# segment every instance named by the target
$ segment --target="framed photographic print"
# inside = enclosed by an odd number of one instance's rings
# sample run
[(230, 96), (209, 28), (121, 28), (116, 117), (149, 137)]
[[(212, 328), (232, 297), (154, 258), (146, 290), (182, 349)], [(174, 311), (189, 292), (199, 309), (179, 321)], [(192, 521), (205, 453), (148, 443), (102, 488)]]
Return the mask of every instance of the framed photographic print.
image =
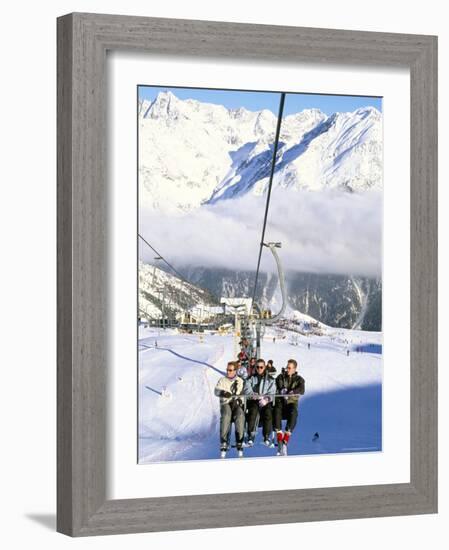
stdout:
[[(436, 298), (436, 130), (436, 37), (70, 13), (58, 22), (58, 530), (72, 536), (294, 522), (436, 512), (437, 505)], [(300, 479), (291, 480), (291, 471), (301, 471)]]
[[(139, 464), (158, 461), (303, 454), (381, 451), (382, 293), (381, 266), (382, 178), (382, 99), (377, 97), (191, 88), (165, 88), (142, 85), (138, 87), (139, 217)], [(258, 438), (257, 421), (264, 428)], [(230, 424), (236, 427), (231, 443)]]

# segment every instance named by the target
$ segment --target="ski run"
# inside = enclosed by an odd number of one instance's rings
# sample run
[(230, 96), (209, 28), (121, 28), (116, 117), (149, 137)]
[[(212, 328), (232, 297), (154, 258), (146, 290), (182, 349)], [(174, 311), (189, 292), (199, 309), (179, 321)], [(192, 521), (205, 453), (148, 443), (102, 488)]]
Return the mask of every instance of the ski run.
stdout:
[[(382, 333), (343, 329), (336, 329), (322, 325), (319, 334), (299, 334), (279, 327), (266, 329), (262, 345), (262, 356), (265, 360), (272, 359), (279, 374), (289, 358), (298, 360), (298, 372), (305, 380), (305, 395), (300, 397), (298, 423), (288, 445), (288, 455), (302, 455), (374, 451), (382, 451), (382, 354)], [(167, 461), (212, 459), (220, 458), (219, 426), (220, 422), (219, 400), (214, 394), (214, 388), (219, 378), (225, 374), (227, 361), (234, 360), (235, 339), (233, 335), (208, 332), (188, 334), (172, 329), (145, 328), (142, 324), (139, 328), (139, 464)], [(277, 448), (265, 447), (260, 429), (253, 447), (244, 449), (244, 457), (276, 457)], [(231, 446), (226, 458), (237, 458), (237, 448)], [(231, 444), (236, 443), (232, 432)]]

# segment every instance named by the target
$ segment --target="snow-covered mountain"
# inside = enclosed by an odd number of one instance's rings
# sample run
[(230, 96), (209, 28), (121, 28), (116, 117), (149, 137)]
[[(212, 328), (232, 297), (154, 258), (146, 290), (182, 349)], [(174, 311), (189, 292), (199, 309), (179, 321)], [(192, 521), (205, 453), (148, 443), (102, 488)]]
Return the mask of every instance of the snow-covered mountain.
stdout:
[[(161, 92), (153, 102), (144, 100), (139, 105), (139, 160), (140, 206), (154, 208), (170, 213), (187, 212), (204, 204), (241, 196), (247, 193), (262, 194), (266, 191), (271, 163), (276, 121), (275, 115), (269, 109), (253, 113), (243, 108), (231, 109), (190, 99), (181, 101), (172, 92)], [(316, 190), (338, 188), (354, 191), (381, 189), (382, 127), (381, 115), (374, 107), (365, 107), (349, 113), (338, 113), (328, 116), (316, 108), (283, 117), (276, 169), (273, 187)]]
[[(286, 276), (287, 298), (287, 310), (301, 312), (329, 326), (351, 329), (359, 328), (370, 331), (382, 331), (382, 280), (363, 277), (353, 277), (342, 275), (288, 272)], [(200, 288), (205, 288), (217, 296), (236, 297), (251, 296), (255, 279), (255, 271), (239, 271), (214, 268), (200, 268), (190, 267), (186, 272), (188, 279)], [(270, 309), (275, 313), (280, 310), (282, 303), (277, 275), (260, 272), (256, 300), (264, 308)]]
[(177, 314), (182, 313), (195, 306), (205, 306), (218, 304), (217, 298), (209, 291), (189, 283), (176, 276), (172, 275), (157, 267), (140, 261), (139, 264), (139, 315), (148, 319), (160, 319), (163, 313), (166, 317), (175, 318)]
[[(191, 100), (181, 100), (170, 92), (161, 92), (154, 101), (142, 101), (139, 105), (139, 199), (143, 222), (149, 221), (143, 232), (153, 233), (168, 255), (200, 292), (205, 289), (217, 296), (238, 297), (251, 296), (256, 272), (236, 265), (230, 270), (211, 265), (211, 258), (187, 261), (170, 239), (167, 247), (167, 235), (183, 235), (182, 230), (172, 230), (173, 225), (183, 217), (183, 227), (193, 231), (196, 224), (206, 233), (222, 210), (235, 213), (222, 227), (228, 230), (235, 221), (242, 222), (241, 212), (246, 212), (266, 190), (271, 166), (277, 118), (270, 110), (254, 112)], [(297, 191), (343, 190), (340, 195), (351, 201), (351, 207), (340, 211), (342, 219), (357, 206), (357, 198), (370, 196), (363, 191), (382, 189), (381, 161), (382, 155), (382, 116), (375, 108), (368, 107), (347, 113), (335, 113), (329, 117), (316, 108), (283, 117), (274, 184), (278, 208), (283, 197), (288, 201), (297, 200), (303, 205), (305, 194)], [(328, 325), (349, 328), (359, 326), (366, 330), (381, 330), (381, 281), (374, 278), (357, 277), (330, 270), (324, 273), (288, 272), (289, 308), (309, 315)], [(162, 298), (147, 282), (165, 276), (151, 266), (142, 267), (141, 301), (157, 318), (161, 316)], [(258, 301), (276, 311), (280, 307), (276, 276), (260, 272)], [(188, 303), (215, 303), (210, 297), (192, 295), (192, 289), (182, 288), (170, 305), (174, 312), (185, 310)], [(309, 193), (309, 197), (328, 197), (332, 202), (332, 211), (338, 207), (333, 193)], [(313, 203), (306, 215), (317, 217), (324, 210)], [(310, 254), (310, 233), (301, 232)], [(229, 249), (237, 253), (238, 247), (228, 234)], [(247, 222), (241, 227), (243, 235), (249, 238), (249, 226)], [(211, 243), (201, 241), (205, 251), (214, 243), (211, 233)], [(228, 199), (238, 199), (234, 202), (221, 202)], [(259, 208), (260, 224), (263, 213)], [(245, 206), (237, 209), (239, 202)]]
[[(287, 288), (287, 317), (301, 313), (332, 327), (355, 328), (372, 331), (380, 331), (382, 326), (381, 303), (381, 281), (367, 278), (311, 274), (289, 273), (286, 278)], [(174, 319), (181, 313), (196, 307), (202, 307), (218, 305), (221, 297), (243, 297), (251, 295), (254, 283), (255, 273), (227, 270), (222, 270), (190, 267), (184, 271), (189, 283), (155, 266), (139, 262), (139, 307), (141, 316), (146, 318), (161, 319), (163, 309), (165, 316)], [(264, 308), (272, 309), (273, 314), (280, 310), (282, 304), (277, 275), (260, 273), (256, 300)]]

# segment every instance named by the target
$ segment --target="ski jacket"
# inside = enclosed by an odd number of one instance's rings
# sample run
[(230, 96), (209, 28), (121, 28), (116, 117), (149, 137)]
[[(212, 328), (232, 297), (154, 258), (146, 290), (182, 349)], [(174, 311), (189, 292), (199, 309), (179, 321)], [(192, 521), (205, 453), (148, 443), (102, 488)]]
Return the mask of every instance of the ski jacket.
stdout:
[(251, 356), (251, 347), (250, 345), (246, 346), (241, 345), (241, 352), (243, 352), (249, 359)]
[(286, 402), (290, 404), (291, 403), (298, 403), (299, 395), (303, 395), (305, 391), (305, 381), (299, 374), (295, 372), (292, 376), (288, 376), (288, 374), (284, 373), (280, 374), (276, 379), (276, 386), (278, 394), (286, 392)]
[(248, 378), (251, 377), (256, 374), (256, 369), (255, 365), (251, 366), (252, 365), (248, 365), (247, 368), (247, 376)]
[(245, 380), (249, 377), (248, 376), (247, 368), (243, 366), (237, 370), (237, 375), (244, 380)]
[(267, 371), (269, 375), (276, 379), (277, 371), (275, 367), (273, 366), (267, 366)]
[(244, 381), (238, 375), (231, 379), (226, 376), (222, 376), (218, 381), (215, 388), (214, 392), (217, 397), (220, 397), (220, 405), (228, 404), (232, 401), (238, 401), (230, 397), (223, 397), (222, 392), (228, 392), (233, 395), (241, 395), (243, 391), (244, 385)]
[(273, 401), (276, 393), (276, 386), (275, 379), (266, 373), (265, 372), (264, 376), (260, 376), (256, 374), (250, 377), (245, 381), (244, 392), (248, 397), (254, 394), (263, 395), (268, 397), (270, 401)]

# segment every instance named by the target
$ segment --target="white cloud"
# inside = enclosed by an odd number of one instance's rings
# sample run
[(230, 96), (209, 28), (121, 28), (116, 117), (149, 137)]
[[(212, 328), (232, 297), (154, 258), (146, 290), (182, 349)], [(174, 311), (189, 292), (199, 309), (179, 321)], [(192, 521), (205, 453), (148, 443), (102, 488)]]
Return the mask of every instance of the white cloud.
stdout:
[[(339, 191), (325, 191), (313, 192), (274, 189), (270, 205), (265, 241), (282, 241), (282, 248), (279, 253), (286, 270), (305, 272), (327, 273), (351, 275), (380, 276), (382, 267), (382, 193), (375, 191), (358, 194)], [(257, 262), (266, 198), (248, 194), (242, 198), (220, 202), (214, 205), (205, 205), (185, 215), (168, 216), (156, 211), (143, 210), (140, 214), (140, 232), (167, 260), (180, 269), (184, 266), (222, 267), (237, 270), (255, 270)], [(268, 249), (264, 249), (261, 270), (275, 270), (274, 261)], [(141, 255), (144, 260), (151, 261), (155, 255), (142, 244)]]

